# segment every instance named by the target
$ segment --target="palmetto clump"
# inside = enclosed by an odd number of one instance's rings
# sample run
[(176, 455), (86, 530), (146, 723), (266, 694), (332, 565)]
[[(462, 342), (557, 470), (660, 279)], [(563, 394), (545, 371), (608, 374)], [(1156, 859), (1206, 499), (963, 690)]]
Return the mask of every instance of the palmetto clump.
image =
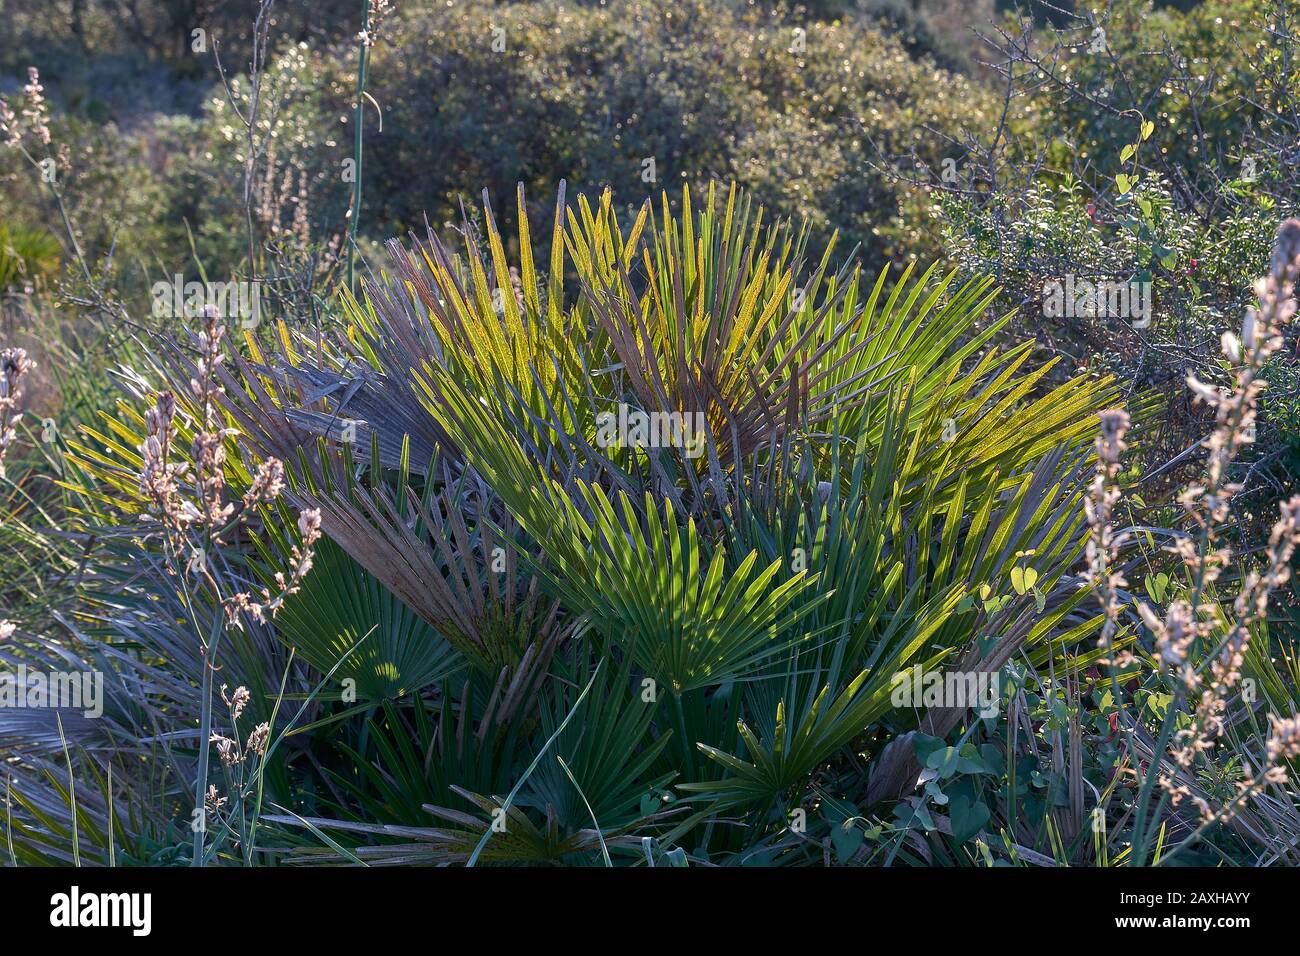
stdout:
[[(522, 194), (518, 237), (502, 238), (489, 205), (479, 227), (390, 246), (391, 268), (365, 283), (341, 327), (226, 341), (215, 315), (155, 362), (165, 386), (136, 417), (123, 405), (94, 455), (74, 445), (77, 465), (112, 488), (172, 570), (158, 593), (114, 599), (131, 610), (113, 621), (159, 661), (200, 647), (183, 687), (200, 682), (201, 712), (155, 720), (199, 747), (173, 761), (218, 835), (195, 840), (198, 863), (235, 841), (330, 861), (555, 863), (645, 860), (822, 862), (832, 851), (853, 862), (1021, 855), (1049, 820), (1071, 862), (1087, 847), (1086, 820), (1137, 779), (1142, 821), (1105, 839), (1140, 846), (1189, 800), (1240, 821), (1264, 786), (1289, 786), (1280, 771), (1295, 737), (1284, 713), (1246, 750), (1252, 789), (1231, 807), (1197, 781), (1217, 752), (1206, 747), (1183, 767), (1175, 723), (1159, 743), (1126, 704), (1135, 672), (1177, 698), (1168, 710), (1190, 727), (1233, 627), (1211, 623), (1212, 589), (1176, 588), (1169, 603), (1136, 609), (1154, 637), (1153, 653), (1137, 646), (1121, 546), (1140, 542), (1120, 521), (1119, 480), (1127, 445), (1150, 419), (1143, 399), (1120, 411), (1113, 382), (1083, 377), (1048, 388), (1027, 347), (994, 344), (1004, 319), (986, 320), (990, 285), (934, 274), (865, 280), (854, 266), (804, 261), (799, 236), (732, 193), (644, 205), (623, 223), (611, 195), (556, 204), (549, 258), (537, 255)], [(987, 718), (958, 699), (895, 703), (895, 676), (912, 670), (1005, 688)], [(645, 416), (700, 416), (700, 448), (623, 434), (602, 442), (601, 423), (622, 407)], [(277, 746), (275, 713), (260, 709), (288, 676), (313, 709), (304, 748)], [(1258, 581), (1246, 580), (1243, 617), (1281, 580), (1295, 532), (1296, 509), (1285, 511)], [(998, 783), (1008, 761), (1069, 784), (1033, 813)], [(1106, 690), (1088, 671), (1107, 662), (1125, 671), (1109, 714), (1081, 701)], [(240, 829), (260, 786), (278, 813)], [(1194, 494), (1187, 505), (1214, 520), (1217, 506)], [(134, 479), (121, 477), (130, 447), (141, 448)], [(1237, 338), (1241, 363), (1263, 338)], [(214, 666), (236, 691), (216, 694)]]
[[(859, 774), (853, 798), (874, 806), (912, 793), (918, 777), (913, 735), (943, 736), (969, 719), (960, 705), (892, 715), (890, 680), (912, 662), (989, 676), (1020, 653), (1054, 656), (1086, 631), (1079, 589), (1066, 573), (1083, 542), (1082, 476), (1092, 416), (1118, 397), (1109, 380), (1083, 379), (1040, 392), (1024, 346), (1001, 352), (992, 340), (1007, 318), (982, 324), (990, 285), (935, 275), (865, 281), (856, 266), (804, 261), (803, 239), (785, 224), (770, 226), (741, 193), (710, 191), (702, 208), (648, 202), (624, 225), (611, 195), (557, 204), (546, 271), (540, 270), (521, 191), (517, 262), (510, 261), (489, 205), (459, 246), (432, 232), (409, 248), (391, 242), (392, 271), (367, 283), (344, 331), (311, 344), (281, 338), (224, 371), (220, 405), (254, 461), (280, 461), (295, 502), (319, 511), (323, 550), (310, 582), (281, 605), (280, 632), (324, 671), (356, 649), (358, 693), (412, 712), (425, 774), (437, 778), (401, 824), (426, 827), (412, 857), (433, 860), (556, 860), (634, 845), (638, 831), (699, 847), (736, 842), (711, 836), (704, 819), (737, 814), (792, 853), (802, 844), (769, 809), (811, 803), (813, 780), (845, 759), (865, 731), (900, 746), (871, 753), (871, 785)], [(621, 408), (701, 422), (699, 448), (627, 435), (600, 441), (601, 422)], [(442, 640), (461, 669), (453, 681), (428, 654)], [(970, 609), (981, 587), (1006, 593), (994, 611)], [(689, 796), (701, 816), (673, 822), (672, 797)], [(378, 839), (392, 813), (366, 801)], [(559, 735), (529, 780), (528, 765), (554, 732)], [(265, 548), (296, 563), (291, 539)], [(509, 819), (508, 834), (492, 837), (492, 814)]]

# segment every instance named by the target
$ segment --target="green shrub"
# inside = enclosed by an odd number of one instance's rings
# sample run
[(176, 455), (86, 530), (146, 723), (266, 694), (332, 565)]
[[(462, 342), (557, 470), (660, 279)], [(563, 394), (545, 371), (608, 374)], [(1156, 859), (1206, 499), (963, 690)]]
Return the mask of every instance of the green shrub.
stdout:
[(947, 147), (940, 134), (989, 115), (990, 96), (966, 78), (912, 59), (900, 43), (859, 20), (807, 23), (803, 52), (794, 52), (796, 37), (788, 20), (700, 0), (680, 5), (619, 1), (594, 8), (547, 1), (499, 6), (475, 1), (416, 9), (392, 23), (372, 62), (373, 91), (384, 112), (384, 132), (368, 128), (366, 229), (402, 235), (428, 217), (435, 225), (455, 220), (483, 187), (501, 205), (521, 180), (533, 195), (551, 195), (562, 178), (578, 189), (612, 188), (634, 197), (713, 177), (734, 179), (762, 199), (773, 215), (809, 223), (814, 254), (824, 249), (835, 231), (873, 267), (905, 254), (931, 258), (938, 252), (925, 223), (906, 215), (907, 188), (887, 166), (906, 154), (937, 166)]

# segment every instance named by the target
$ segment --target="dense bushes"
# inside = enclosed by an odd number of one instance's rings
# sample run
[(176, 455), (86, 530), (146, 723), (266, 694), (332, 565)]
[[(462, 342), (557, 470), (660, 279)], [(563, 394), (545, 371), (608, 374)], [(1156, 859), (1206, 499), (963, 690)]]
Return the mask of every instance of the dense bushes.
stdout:
[[(1170, 404), (1159, 428), (1145, 434), (1134, 464), (1162, 485), (1185, 477), (1200, 464), (1193, 451), (1209, 422), (1182, 394), (1181, 384), (1189, 370), (1218, 385), (1228, 381), (1218, 348), (1219, 336), (1252, 300), (1241, 275), (1267, 272), (1276, 222), (1297, 211), (1295, 166), (1289, 160), (1294, 136), (1295, 91), (1283, 76), (1300, 39), (1287, 24), (1288, 5), (1268, 2), (1199, 4), (1185, 14), (1127, 0), (1109, 4), (1101, 17), (1066, 20), (1060, 32), (1027, 36), (1010, 27), (990, 38), (1004, 67), (1008, 123), (997, 140), (974, 134), (955, 183), (936, 183), (935, 219), (956, 259), (973, 274), (995, 274), (1004, 290), (1003, 307), (1019, 309), (1016, 331), (1037, 337), (1047, 354), (1064, 354), (1076, 366), (1103, 369), (1130, 383), (1133, 390), (1154, 389), (1169, 395)], [(1296, 487), (1294, 363), (1291, 349), (1272, 359), (1268, 377), (1274, 384), (1262, 405), (1256, 444), (1236, 464), (1249, 492), (1238, 500), (1238, 519), (1264, 535), (1272, 518), (1266, 504)], [(1048, 315), (1043, 308), (1044, 287), (1068, 276), (1149, 284), (1153, 313), (1140, 323), (1117, 317)]]
[[(683, 5), (619, 1), (599, 6), (539, 2), (499, 5), (473, 1), (402, 8), (386, 20), (373, 51), (371, 92), (380, 115), (366, 107), (366, 182), (361, 231), (378, 239), (419, 227), (426, 216), (435, 223), (459, 220), (461, 205), (485, 188), (500, 202), (522, 180), (534, 195), (552, 195), (561, 179), (582, 190), (612, 186), (630, 197), (712, 178), (735, 180), (762, 196), (772, 214), (808, 222), (815, 249), (824, 248), (835, 230), (872, 265), (909, 256), (933, 257), (938, 247), (893, 164), (907, 158), (937, 165), (959, 123), (991, 120), (992, 97), (968, 78), (913, 59), (902, 44), (861, 20), (822, 22), (698, 0)], [(218, 238), (237, 218), (229, 207), (238, 200), (239, 137), (223, 91), (213, 76), (198, 127), (165, 118), (175, 105), (157, 101), (157, 114), (142, 117), (137, 103), (95, 106), (75, 96), (69, 106), (97, 117), (131, 116), (129, 135), (150, 141), (148, 162), (105, 153), (93, 168), (116, 177), (114, 197), (146, 202), (153, 216), (147, 227), (122, 210), (95, 209), (88, 220), (126, 222), (135, 232), (122, 236), (128, 257), (141, 247), (172, 265), (190, 258), (183, 222), (198, 235), (200, 260), (211, 268), (230, 261), (239, 237)], [(351, 194), (341, 166), (350, 153), (355, 46), (340, 42), (306, 51), (286, 43), (272, 62), (266, 119), (279, 127), (280, 156), (268, 157), (268, 179), (278, 191), (284, 170), (307, 175), (306, 194), (315, 224), (337, 233)], [(247, 42), (211, 26), (213, 37), (234, 44), (224, 58), (233, 69)], [(75, 80), (57, 70), (42, 74), (52, 89), (71, 95)], [(192, 65), (208, 58), (172, 53), (163, 63)], [(21, 205), (7, 212), (29, 222), (36, 212)]]
[(545, 2), (501, 6), (473, 2), (425, 7), (390, 22), (373, 57), (374, 93), (383, 111), (384, 132), (371, 131), (369, 165), (375, 184), (367, 210), (371, 228), (384, 235), (416, 227), (427, 213), (432, 222), (457, 221), (468, 182), (487, 189), (499, 204), (523, 181), (532, 195), (551, 195), (562, 178), (579, 190), (612, 186), (621, 195), (634, 196), (712, 178), (733, 179), (762, 196), (772, 214), (807, 222), (820, 249), (836, 230), (873, 265), (903, 254), (933, 255), (934, 243), (905, 214), (906, 189), (876, 167), (911, 152), (935, 165), (945, 149), (941, 133), (988, 115), (991, 98), (969, 80), (912, 59), (898, 42), (860, 21), (825, 23), (775, 17), (699, 0), (671, 5), (621, 1), (592, 7)]

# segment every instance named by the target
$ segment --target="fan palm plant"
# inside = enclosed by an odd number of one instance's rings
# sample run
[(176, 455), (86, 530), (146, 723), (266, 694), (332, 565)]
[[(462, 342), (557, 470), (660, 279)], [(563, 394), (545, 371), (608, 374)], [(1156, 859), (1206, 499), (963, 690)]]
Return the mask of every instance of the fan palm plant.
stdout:
[[(329, 539), (315, 572), (269, 631), (316, 670), (354, 683), (333, 688), (308, 727), (329, 754), (287, 771), (282, 795), (295, 809), (264, 819), (301, 860), (567, 862), (741, 859), (754, 846), (786, 859), (809, 857), (789, 815), (805, 807), (889, 805), (916, 781), (914, 735), (942, 737), (974, 719), (963, 706), (899, 709), (890, 698), (897, 673), (914, 664), (992, 674), (1016, 658), (1050, 669), (1098, 625), (1071, 570), (1082, 548), (1081, 481), (1097, 411), (1117, 397), (1110, 380), (1084, 377), (1048, 387), (1048, 366), (1030, 368), (1030, 347), (997, 348), (991, 284), (928, 271), (864, 281), (857, 266), (805, 261), (803, 235), (785, 223), (769, 224), (739, 191), (709, 188), (701, 206), (645, 203), (625, 227), (610, 194), (556, 204), (546, 270), (539, 268), (521, 189), (517, 262), (510, 263), (485, 196), (482, 235), (467, 223), (458, 249), (436, 234), (389, 245), (391, 271), (369, 278), (337, 335), (308, 337), (281, 327), (221, 368), (232, 489), (272, 455), (284, 461), (292, 506), (319, 509)], [(143, 423), (127, 404), (72, 449), (114, 511), (140, 508), (131, 478)], [(266, 521), (242, 575), (272, 576), (294, 546), (293, 528)], [(157, 354), (153, 378), (184, 383), (193, 373), (183, 348)], [(675, 426), (641, 434), (610, 426), (632, 419)], [(323, 846), (301, 848), (303, 828)]]

